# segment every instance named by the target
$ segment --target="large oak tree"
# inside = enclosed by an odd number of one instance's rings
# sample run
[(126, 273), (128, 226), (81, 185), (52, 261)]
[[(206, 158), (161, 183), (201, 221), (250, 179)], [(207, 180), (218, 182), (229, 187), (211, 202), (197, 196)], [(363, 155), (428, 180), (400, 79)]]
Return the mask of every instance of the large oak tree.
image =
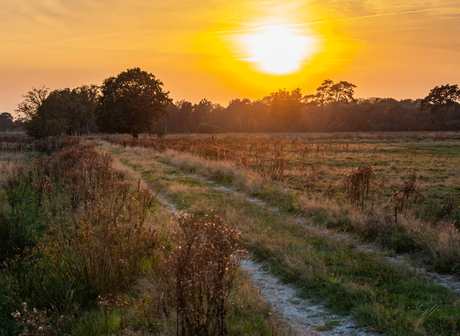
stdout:
[(101, 96), (98, 101), (94, 110), (94, 116), (95, 122), (100, 131), (111, 133), (126, 133), (130, 134), (134, 137), (138, 137), (139, 133), (150, 131), (158, 120), (163, 116), (167, 114), (165, 107), (173, 101), (169, 97), (169, 92), (163, 91), (162, 87), (163, 83), (155, 78), (153, 74), (143, 71), (139, 68), (133, 68), (121, 73), (116, 77), (107, 78), (104, 82), (101, 88)]

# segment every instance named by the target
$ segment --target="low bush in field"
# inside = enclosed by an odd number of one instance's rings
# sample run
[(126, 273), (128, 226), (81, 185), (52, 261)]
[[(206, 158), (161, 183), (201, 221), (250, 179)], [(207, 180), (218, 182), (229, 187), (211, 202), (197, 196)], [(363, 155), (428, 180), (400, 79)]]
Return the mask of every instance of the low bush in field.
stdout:
[(139, 272), (139, 264), (156, 245), (157, 239), (156, 232), (146, 225), (146, 217), (154, 199), (152, 194), (147, 189), (143, 189), (137, 192), (132, 192), (129, 185), (120, 183), (117, 187), (109, 191), (107, 195), (100, 195), (94, 200), (88, 204), (82, 219), (74, 223), (74, 226), (64, 230), (69, 240), (75, 255), (72, 267), (75, 273), (81, 272), (84, 277), (89, 280), (91, 284), (100, 293), (112, 293), (127, 289), (137, 276)]
[(353, 170), (345, 175), (343, 179), (343, 183), (345, 191), (345, 194), (350, 201), (354, 204), (363, 208), (364, 208), (365, 204), (369, 199), (371, 195), (373, 184), (372, 184), (375, 177), (374, 167), (370, 165), (361, 166)]
[(212, 214), (203, 218), (199, 218), (192, 215), (183, 214), (178, 216), (178, 229), (173, 234), (172, 239), (176, 246), (164, 263), (165, 273), (170, 279), (172, 285), (175, 290), (170, 293), (175, 303), (178, 320), (177, 327), (181, 335), (223, 335), (227, 333), (225, 322), (227, 311), (227, 302), (231, 291), (235, 284), (236, 271), (245, 255), (244, 250), (242, 250), (238, 232), (226, 228), (219, 216)]

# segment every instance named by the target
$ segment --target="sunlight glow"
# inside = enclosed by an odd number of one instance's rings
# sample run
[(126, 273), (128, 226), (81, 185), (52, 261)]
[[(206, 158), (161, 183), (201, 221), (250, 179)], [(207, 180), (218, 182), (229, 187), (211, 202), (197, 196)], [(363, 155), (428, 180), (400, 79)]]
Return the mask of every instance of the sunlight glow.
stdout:
[(280, 75), (288, 74), (296, 72), (300, 70), (305, 60), (309, 58), (313, 52), (313, 45), (314, 39), (297, 30), (285, 25), (278, 25), (257, 29), (243, 35), (242, 38), (249, 57), (242, 59), (246, 61), (255, 63), (258, 70), (266, 73)]

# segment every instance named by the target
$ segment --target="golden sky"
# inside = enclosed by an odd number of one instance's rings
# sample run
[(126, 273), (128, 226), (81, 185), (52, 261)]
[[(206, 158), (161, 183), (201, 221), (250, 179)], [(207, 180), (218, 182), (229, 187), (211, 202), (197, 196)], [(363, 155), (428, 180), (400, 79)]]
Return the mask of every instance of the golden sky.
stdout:
[(113, 76), (129, 68), (139, 67), (156, 75), (162, 81), (174, 100), (186, 99), (197, 103), (202, 97), (226, 105), (230, 99), (246, 97), (252, 99), (260, 98), (280, 88), (293, 89), (300, 86), (303, 93), (312, 93), (324, 79), (345, 80), (357, 85), (356, 97), (424, 98), (435, 85), (460, 84), (460, 0), (362, 0), (288, 0), (280, 1), (258, 0), (169, 0), (0, 0), (0, 112), (12, 112), (21, 99), (21, 95), (33, 87), (44, 85), (52, 89), (79, 86), (83, 84), (101, 84), (106, 77)]

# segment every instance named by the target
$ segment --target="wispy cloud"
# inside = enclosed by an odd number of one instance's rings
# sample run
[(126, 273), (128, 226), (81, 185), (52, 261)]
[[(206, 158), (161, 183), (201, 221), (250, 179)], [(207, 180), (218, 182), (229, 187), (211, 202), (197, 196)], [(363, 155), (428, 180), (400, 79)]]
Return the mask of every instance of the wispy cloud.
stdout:
[(372, 18), (385, 17), (398, 16), (402, 16), (414, 14), (429, 13), (433, 13), (445, 15), (454, 16), (460, 15), (460, 6), (456, 7), (439, 7), (422, 9), (414, 10), (409, 10), (397, 12), (383, 12), (372, 14), (356, 16), (345, 17), (332, 20), (330, 19), (322, 20), (318, 20), (307, 22), (284, 24), (268, 25), (256, 27), (239, 29), (231, 30), (227, 30), (217, 31), (216, 34), (242, 33), (247, 32), (257, 31), (264, 30), (271, 27), (276, 26), (280, 26), (290, 28), (310, 26), (313, 26), (331, 22), (351, 21), (358, 20), (362, 20)]

